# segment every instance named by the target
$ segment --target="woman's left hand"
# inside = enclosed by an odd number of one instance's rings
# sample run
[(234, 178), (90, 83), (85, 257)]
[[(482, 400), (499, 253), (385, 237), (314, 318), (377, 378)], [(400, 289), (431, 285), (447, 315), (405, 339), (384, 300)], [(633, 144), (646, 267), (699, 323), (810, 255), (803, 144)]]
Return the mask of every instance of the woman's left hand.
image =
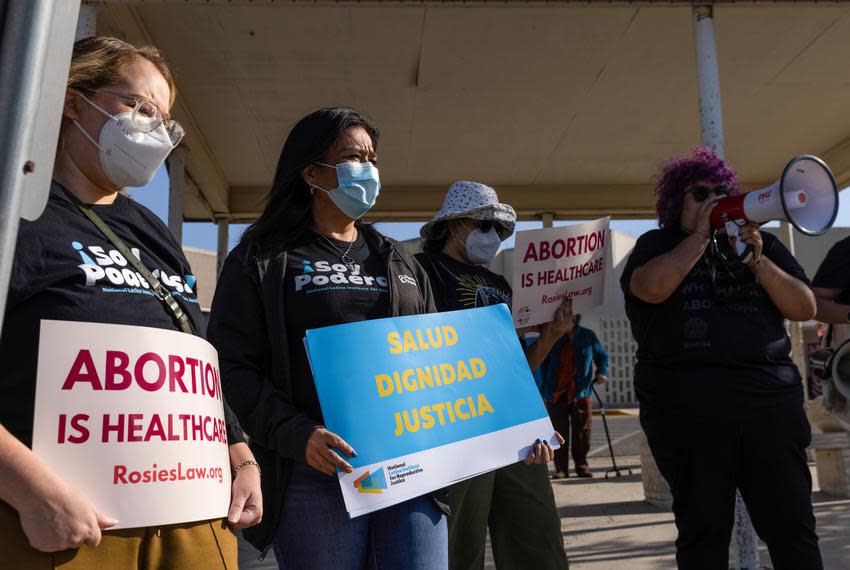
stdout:
[[(525, 465), (546, 464), (550, 462), (554, 459), (554, 451), (548, 441), (542, 441), (538, 439), (532, 445), (528, 456), (524, 461)], [(557, 432), (555, 434), (561, 446), (564, 442), (564, 438)]]
[(254, 526), (262, 520), (263, 509), (262, 494), (260, 483), (260, 473), (257, 467), (253, 465), (246, 465), (237, 471), (232, 484), (230, 509), (228, 515), (228, 522), (231, 528), (240, 529)]
[(756, 265), (761, 259), (763, 243), (758, 223), (749, 223), (741, 228), (739, 234), (739, 239), (744, 243), (751, 246), (753, 249), (753, 253), (747, 264), (753, 271), (755, 271)]
[(572, 331), (574, 327), (574, 316), (572, 310), (572, 298), (565, 298), (556, 310), (552, 320), (542, 325), (540, 331), (541, 337), (546, 337), (555, 340)]

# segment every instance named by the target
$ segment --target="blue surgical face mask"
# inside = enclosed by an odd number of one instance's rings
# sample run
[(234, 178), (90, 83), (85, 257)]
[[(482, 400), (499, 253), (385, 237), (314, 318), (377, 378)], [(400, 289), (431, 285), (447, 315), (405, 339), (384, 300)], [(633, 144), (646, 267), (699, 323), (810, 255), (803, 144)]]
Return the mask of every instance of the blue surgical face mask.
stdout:
[(325, 191), (337, 207), (348, 216), (353, 219), (359, 219), (374, 206), (380, 190), (380, 182), (378, 169), (371, 162), (344, 162), (334, 166), (318, 162), (319, 165), (336, 169), (338, 184), (336, 188), (329, 190), (313, 185), (314, 188)]

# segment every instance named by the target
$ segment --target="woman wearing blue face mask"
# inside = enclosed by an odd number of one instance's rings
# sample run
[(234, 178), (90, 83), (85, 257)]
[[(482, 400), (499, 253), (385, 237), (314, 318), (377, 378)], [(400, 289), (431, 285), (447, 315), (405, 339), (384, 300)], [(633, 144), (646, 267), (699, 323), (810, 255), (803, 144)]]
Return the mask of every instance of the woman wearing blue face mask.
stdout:
[[(496, 568), (525, 568), (562, 570), (567, 567), (560, 522), (548, 474), (548, 463), (554, 456), (550, 443), (538, 441), (532, 443), (532, 451), (525, 461), (456, 484), (447, 490), (451, 514), (449, 521), (449, 561), (451, 570), (478, 570), (484, 567), (486, 538), (489, 531)], [(441, 210), (420, 231), (425, 240), (422, 253), (416, 256), (429, 275), (439, 311), (452, 311), (504, 303), (511, 307), (512, 290), (506, 279), (487, 268), (494, 258), (502, 241), (513, 233), (517, 216), (512, 207), (499, 201), (494, 189), (476, 182), (458, 181), (450, 187)], [(541, 328), (540, 338), (530, 348), (521, 343), (532, 370), (539, 367), (556, 340), (570, 330), (572, 323), (571, 305), (567, 302), (556, 310), (555, 319)]]
[(325, 108), (312, 113), (297, 123), (283, 146), (269, 200), (259, 220), (249, 228), (224, 265), (212, 307), (209, 336), (219, 351), (224, 391), (248, 433), (264, 474), (265, 521), (244, 535), (261, 550), (273, 543), (281, 568), (322, 570), (372, 568), (443, 569), (447, 564), (447, 527), (442, 503), (434, 496), (424, 496), (354, 519), (348, 518), (335, 469), (352, 472), (346, 458), (355, 456), (356, 441), (347, 442), (326, 429), (303, 342), (305, 330), (351, 322), (436, 311), (426, 273), (403, 247), (359, 220), (374, 204), (380, 190), (377, 162), (378, 129), (364, 116), (350, 108)]

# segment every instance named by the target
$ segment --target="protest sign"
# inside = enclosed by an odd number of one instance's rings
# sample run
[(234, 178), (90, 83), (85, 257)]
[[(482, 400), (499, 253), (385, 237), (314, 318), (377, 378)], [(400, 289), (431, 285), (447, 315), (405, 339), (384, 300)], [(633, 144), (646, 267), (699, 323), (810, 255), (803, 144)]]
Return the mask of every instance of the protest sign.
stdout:
[(43, 320), (41, 324), (36, 392), (33, 450), (57, 475), (82, 489), (102, 513), (120, 521), (116, 528), (155, 526), (224, 517), (229, 507), (231, 478), (217, 352), (202, 338), (182, 333), (146, 327)]
[(307, 344), (326, 427), (343, 438), (357, 451), (358, 456), (349, 460), (355, 471), (338, 474), (347, 510), (352, 517), (368, 513), (444, 487), (448, 484), (525, 459), (535, 439), (548, 440), (557, 448), (552, 427), (513, 326), (506, 304), (476, 309), (366, 321), (307, 331)]
[(531, 326), (551, 321), (557, 308), (565, 298), (572, 298), (574, 313), (585, 312), (603, 303), (604, 297), (605, 274), (609, 264), (610, 218), (606, 217), (595, 221), (562, 227), (518, 232), (515, 239), (513, 270), (513, 315), (516, 328)]

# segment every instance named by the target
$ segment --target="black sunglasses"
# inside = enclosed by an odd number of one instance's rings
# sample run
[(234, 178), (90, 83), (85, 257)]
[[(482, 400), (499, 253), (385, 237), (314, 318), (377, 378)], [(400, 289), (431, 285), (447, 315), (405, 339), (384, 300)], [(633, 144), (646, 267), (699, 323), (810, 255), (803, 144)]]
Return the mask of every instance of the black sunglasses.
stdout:
[[(491, 229), (495, 227), (495, 222), (488, 220), (475, 220), (470, 218), (469, 220), (474, 224), (478, 225), (472, 229), (479, 229), (481, 232), (486, 233), (490, 231)], [(463, 223), (463, 220), (460, 221)], [(466, 224), (463, 225), (466, 226)]]
[(705, 201), (708, 198), (709, 194), (714, 194), (721, 197), (727, 197), (731, 195), (729, 188), (722, 184), (714, 186), (696, 185), (689, 186), (685, 191), (691, 193), (695, 201), (700, 203)]

